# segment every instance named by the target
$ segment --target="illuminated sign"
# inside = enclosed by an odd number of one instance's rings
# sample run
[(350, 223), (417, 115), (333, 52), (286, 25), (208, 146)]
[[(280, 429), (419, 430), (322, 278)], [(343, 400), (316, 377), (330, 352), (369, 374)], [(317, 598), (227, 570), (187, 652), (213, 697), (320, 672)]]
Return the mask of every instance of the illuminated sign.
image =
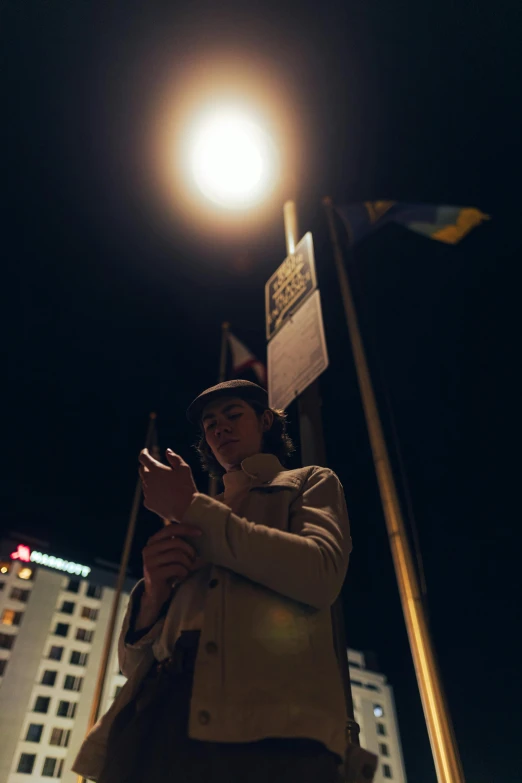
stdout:
[(30, 562), (30, 547), (22, 545), (19, 544), (15, 552), (11, 553), (11, 559), (18, 559), (24, 562)]
[(79, 575), (83, 577), (87, 577), (91, 570), (91, 568), (77, 563), (45, 554), (35, 550), (31, 551), (29, 547), (24, 545), (19, 544), (16, 549), (11, 555), (11, 559), (15, 560), (19, 560), (23, 562), (34, 562), (52, 568), (71, 574)]

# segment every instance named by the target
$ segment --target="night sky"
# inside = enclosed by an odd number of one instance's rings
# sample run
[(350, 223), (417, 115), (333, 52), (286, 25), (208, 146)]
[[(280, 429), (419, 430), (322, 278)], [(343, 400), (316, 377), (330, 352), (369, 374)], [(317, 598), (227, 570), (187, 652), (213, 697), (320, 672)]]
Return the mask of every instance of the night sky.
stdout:
[[(136, 462), (151, 410), (157, 411), (161, 447), (172, 446), (192, 464), (200, 489), (207, 489), (192, 448), (194, 437), (183, 412), (196, 393), (217, 382), (221, 321), (230, 320), (234, 333), (264, 359), (264, 283), (285, 256), (281, 201), (297, 191), (301, 231), (312, 230), (331, 366), (320, 379), (328, 462), (344, 483), (353, 531), (354, 551), (344, 592), (349, 645), (369, 651), (394, 688), (409, 783), (433, 783), (435, 777), (392, 566), (321, 200), (327, 194), (340, 203), (385, 199), (477, 206), (493, 218), (453, 248), (390, 225), (358, 245), (349, 264), (361, 325), (404, 506), (413, 509), (424, 561), (429, 617), (468, 783), (520, 783), (520, 712), (519, 555), (521, 544), (515, 423), (519, 400), (516, 389), (518, 292), (514, 271), (520, 263), (520, 3), (379, 1), (284, 4), (68, 0), (8, 0), (1, 5), (2, 161), (4, 364), (2, 528), (32, 534), (51, 543), (53, 550), (80, 561), (95, 556), (118, 561), (136, 479)], [(209, 206), (192, 209), (163, 140), (181, 134), (188, 86), (199, 80), (218, 94), (225, 76), (240, 95), (254, 82), (259, 99), (286, 140), (287, 176), (268, 206), (243, 216), (227, 215)], [(132, 558), (138, 575), (142, 543), (158, 528), (154, 517), (143, 510)], [(292, 435), (299, 439), (296, 405), (289, 409)]]

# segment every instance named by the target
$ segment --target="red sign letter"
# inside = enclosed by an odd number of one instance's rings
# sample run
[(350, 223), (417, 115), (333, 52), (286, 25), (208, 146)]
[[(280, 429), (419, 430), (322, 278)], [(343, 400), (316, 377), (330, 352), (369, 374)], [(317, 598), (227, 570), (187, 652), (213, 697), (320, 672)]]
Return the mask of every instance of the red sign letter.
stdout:
[(27, 546), (19, 544), (15, 552), (11, 553), (11, 559), (18, 559), (24, 562), (30, 562), (30, 548)]

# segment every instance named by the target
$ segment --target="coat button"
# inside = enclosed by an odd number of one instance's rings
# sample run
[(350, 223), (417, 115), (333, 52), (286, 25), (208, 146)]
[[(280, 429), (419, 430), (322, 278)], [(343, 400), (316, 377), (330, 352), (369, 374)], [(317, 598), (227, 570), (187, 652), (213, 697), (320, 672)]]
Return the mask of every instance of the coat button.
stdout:
[(216, 579), (214, 578), (208, 583), (208, 587), (212, 589), (216, 587), (219, 583), (220, 582)]
[(198, 713), (198, 719), (200, 724), (203, 725), (207, 725), (210, 721), (211, 717), (209, 713), (207, 711), (203, 710)]
[(205, 648), (207, 653), (211, 654), (215, 654), (217, 652), (218, 648), (216, 644), (214, 642), (210, 641), (211, 642), (207, 642)]

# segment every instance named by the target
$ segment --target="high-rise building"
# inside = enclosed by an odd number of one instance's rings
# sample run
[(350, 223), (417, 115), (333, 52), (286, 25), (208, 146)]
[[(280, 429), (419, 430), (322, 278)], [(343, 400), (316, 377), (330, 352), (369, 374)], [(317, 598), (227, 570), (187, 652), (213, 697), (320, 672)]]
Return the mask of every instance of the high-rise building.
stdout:
[[(46, 545), (21, 537), (11, 536), (0, 541), (0, 783), (25, 783), (59, 778), (66, 783), (76, 783), (77, 775), (70, 770), (85, 735), (114, 593), (117, 571), (101, 561), (85, 565), (48, 553)], [(361, 728), (361, 745), (379, 755), (379, 765), (374, 783), (406, 783), (392, 691), (384, 675), (368, 670), (362, 653), (350, 649), (348, 655), (356, 720)], [(125, 681), (119, 670), (116, 641), (113, 646), (102, 702), (102, 713), (107, 710)], [(120, 605), (116, 628), (121, 627), (133, 580), (127, 580)]]
[[(0, 541), (0, 783), (25, 783), (59, 778), (66, 783), (76, 783), (77, 777), (70, 769), (85, 735), (116, 582), (116, 571), (98, 561), (87, 566), (50, 553), (44, 544), (13, 536)], [(102, 712), (106, 711), (125, 680), (119, 671), (116, 645), (114, 643), (102, 703)], [(128, 580), (120, 606), (117, 626), (121, 626), (132, 582)]]
[(367, 669), (363, 653), (349, 649), (348, 656), (355, 718), (360, 727), (360, 745), (376, 754), (380, 760), (373, 783), (386, 783), (391, 780), (397, 783), (406, 783), (406, 778), (392, 688), (388, 683), (384, 675)]

